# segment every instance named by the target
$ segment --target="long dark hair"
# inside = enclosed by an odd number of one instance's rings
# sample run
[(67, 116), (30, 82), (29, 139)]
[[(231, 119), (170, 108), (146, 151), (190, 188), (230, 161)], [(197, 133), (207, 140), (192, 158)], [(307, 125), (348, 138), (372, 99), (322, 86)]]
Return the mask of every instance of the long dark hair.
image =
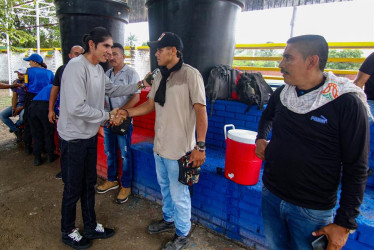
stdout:
[(98, 43), (102, 42), (113, 36), (111, 34), (106, 28), (102, 27), (94, 27), (88, 34), (84, 34), (82, 38), (82, 40), (84, 48), (84, 52), (83, 54), (90, 52), (89, 44), (89, 40), (92, 40), (95, 45), (95, 49), (96, 48)]
[(47, 69), (47, 66), (45, 62), (44, 64), (43, 60), (41, 63), (35, 62), (37, 63), (42, 67), (46, 69)]

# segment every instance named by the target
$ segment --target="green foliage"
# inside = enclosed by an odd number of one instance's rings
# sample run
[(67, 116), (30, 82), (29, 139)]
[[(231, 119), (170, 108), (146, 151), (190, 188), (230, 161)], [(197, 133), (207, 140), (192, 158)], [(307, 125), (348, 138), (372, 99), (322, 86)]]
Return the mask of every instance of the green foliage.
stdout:
[[(235, 50), (235, 55), (233, 56), (241, 56), (246, 57), (244, 56), (257, 57), (278, 57), (282, 55), (281, 51), (270, 49), (266, 50), (266, 49), (255, 50), (243, 49), (238, 49), (240, 50)], [(278, 61), (250, 61), (238, 60), (234, 60), (233, 63), (234, 66), (241, 66), (262, 67), (278, 67), (279, 63)]]
[[(353, 49), (345, 49), (341, 50), (330, 50), (329, 53), (329, 58), (361, 58), (363, 54), (363, 50)], [(349, 70), (358, 70), (361, 64), (362, 63), (357, 63), (337, 62), (328, 62), (326, 68), (330, 69)]]
[[(4, 0), (0, 4), (0, 29), (1, 33), (0, 38), (0, 45), (6, 45), (6, 33), (9, 33), (10, 44), (13, 51), (17, 47), (19, 48), (36, 47), (36, 17), (27, 16), (27, 14), (34, 15), (36, 11), (30, 11), (27, 13), (24, 11), (13, 7), (26, 2), (23, 0), (8, 0), (6, 5)], [(43, 48), (61, 47), (59, 27), (57, 24), (57, 19), (54, 12), (45, 17), (39, 17), (40, 29), (40, 46)], [(21, 7), (30, 8), (30, 5), (21, 5)], [(53, 0), (43, 0), (46, 2), (53, 3)], [(43, 5), (39, 6), (43, 8)]]
[(12, 6), (15, 4), (19, 4), (19, 1), (11, 0), (7, 0), (7, 2), (3, 1), (0, 2), (0, 45), (6, 45), (6, 34), (9, 34), (9, 38), (12, 45), (14, 41), (14, 43), (23, 44), (28, 41), (35, 39), (32, 35), (25, 31), (19, 29), (19, 19), (17, 15), (12, 11)]
[(125, 45), (126, 46), (135, 47), (135, 42), (139, 39), (137, 39), (136, 35), (130, 33), (130, 34), (127, 39)]
[[(277, 57), (282, 56), (282, 52), (278, 50), (274, 50), (270, 49), (268, 50), (262, 49), (258, 50), (240, 49), (235, 51), (235, 56), (243, 56), (260, 57)], [(329, 54), (329, 58), (361, 58), (363, 54), (363, 50), (353, 49), (345, 49), (341, 50), (330, 50)], [(234, 66), (242, 66), (263, 67), (279, 67), (279, 61), (252, 61), (234, 60), (233, 63)], [(334, 62), (327, 63), (326, 68), (330, 69), (349, 70), (356, 70), (360, 68), (361, 63)]]

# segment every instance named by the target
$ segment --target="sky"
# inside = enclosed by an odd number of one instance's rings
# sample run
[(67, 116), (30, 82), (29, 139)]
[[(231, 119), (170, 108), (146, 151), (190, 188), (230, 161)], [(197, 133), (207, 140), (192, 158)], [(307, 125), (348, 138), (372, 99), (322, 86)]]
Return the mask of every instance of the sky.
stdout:
[[(353, 1), (332, 3), (301, 6), (297, 6), (294, 30), (294, 36), (306, 34), (318, 34), (324, 36), (328, 42), (374, 42), (374, 17), (373, 13), (374, 7), (374, 0), (355, 0)], [(282, 8), (243, 12), (238, 15), (235, 34), (236, 38), (236, 43), (255, 43), (278, 42), (285, 43), (290, 36), (291, 30), (291, 23), (293, 8), (290, 7), (286, 8)], [(140, 46), (143, 42), (148, 41), (148, 22), (128, 24), (125, 29), (125, 40), (129, 34), (135, 34), (138, 39), (136, 45)]]

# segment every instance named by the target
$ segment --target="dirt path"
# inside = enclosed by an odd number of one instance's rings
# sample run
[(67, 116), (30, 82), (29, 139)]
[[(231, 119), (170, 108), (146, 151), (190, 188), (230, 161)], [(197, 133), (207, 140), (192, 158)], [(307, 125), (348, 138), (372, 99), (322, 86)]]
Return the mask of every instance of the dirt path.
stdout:
[[(14, 135), (9, 133), (5, 125), (0, 124), (0, 249), (70, 249), (60, 241), (60, 210), (63, 187), (62, 181), (54, 178), (59, 169), (58, 161), (37, 167), (33, 166), (33, 156), (26, 156), (22, 146), (16, 144)], [(115, 228), (116, 236), (106, 240), (95, 240), (91, 249), (159, 249), (173, 235), (169, 233), (157, 235), (149, 235), (146, 231), (147, 225), (154, 220), (161, 218), (161, 208), (156, 204), (136, 196), (131, 196), (127, 203), (120, 205), (113, 203), (117, 192), (113, 191), (106, 194), (96, 196), (96, 210), (98, 221), (106, 226)], [(214, 234), (199, 226), (193, 225), (192, 241), (188, 249), (244, 249), (234, 243)], [(81, 218), (80, 206), (78, 204), (76, 226), (82, 229), (83, 225)]]

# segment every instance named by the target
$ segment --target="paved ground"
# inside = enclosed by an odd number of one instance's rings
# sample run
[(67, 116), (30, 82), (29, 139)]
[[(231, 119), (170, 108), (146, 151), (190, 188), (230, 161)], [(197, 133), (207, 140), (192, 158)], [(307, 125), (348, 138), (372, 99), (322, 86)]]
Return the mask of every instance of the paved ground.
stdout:
[[(60, 238), (60, 210), (63, 187), (61, 180), (56, 180), (55, 175), (59, 170), (58, 162), (44, 164), (38, 167), (33, 166), (33, 157), (25, 155), (22, 146), (16, 144), (14, 135), (9, 133), (5, 125), (0, 124), (0, 249), (71, 249), (62, 244)], [(161, 218), (161, 207), (156, 204), (136, 196), (132, 196), (127, 203), (118, 206), (114, 201), (117, 191), (112, 191), (106, 194), (96, 195), (96, 210), (98, 221), (106, 226), (115, 228), (117, 234), (110, 239), (93, 241), (92, 249), (158, 249), (172, 237), (172, 233), (166, 233), (159, 235), (149, 235), (146, 231), (147, 225), (153, 221)], [(193, 225), (192, 234), (192, 241), (188, 249), (245, 249), (238, 245), (197, 225)], [(77, 226), (82, 229), (80, 206), (78, 204), (77, 213)]]

